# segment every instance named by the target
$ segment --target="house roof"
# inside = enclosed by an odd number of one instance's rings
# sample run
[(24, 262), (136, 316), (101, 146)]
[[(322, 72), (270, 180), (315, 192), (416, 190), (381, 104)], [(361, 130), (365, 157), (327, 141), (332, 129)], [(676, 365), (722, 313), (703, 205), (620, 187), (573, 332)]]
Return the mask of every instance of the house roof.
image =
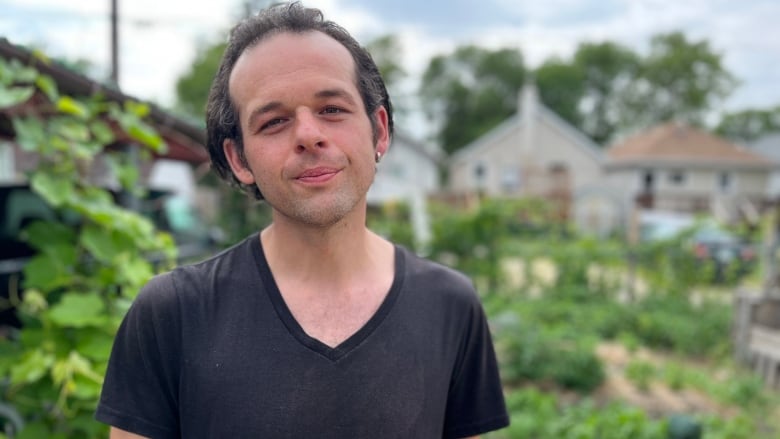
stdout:
[[(31, 51), (13, 44), (5, 38), (0, 37), (0, 56), (9, 59), (16, 59), (24, 64), (34, 67), (40, 72), (49, 76), (54, 80), (60, 92), (73, 96), (87, 96), (99, 93), (111, 101), (122, 102), (129, 100), (136, 101), (140, 100), (109, 87), (61, 65), (54, 61), (47, 62)], [(186, 121), (154, 105), (149, 103), (151, 122), (163, 138), (168, 146), (168, 152), (162, 157), (171, 159), (185, 161), (198, 164), (208, 162), (209, 158), (205, 149), (206, 141), (206, 134), (204, 129)]]
[(438, 165), (441, 161), (440, 155), (434, 151), (430, 151), (420, 142), (411, 137), (408, 133), (396, 129), (394, 133), (390, 150), (392, 154), (393, 147), (397, 145), (408, 148), (427, 160), (428, 160)]
[[(533, 116), (539, 121), (548, 123), (560, 133), (572, 141), (573, 145), (582, 150), (596, 161), (600, 161), (604, 158), (601, 150), (592, 140), (538, 100), (535, 105), (536, 111)], [(522, 129), (523, 118), (519, 110), (489, 131), (452, 155), (450, 163), (468, 161), (483, 154), (485, 148), (489, 148), (498, 140), (517, 129)]]
[(624, 140), (610, 147), (607, 151), (610, 166), (633, 165), (647, 165), (653, 163), (673, 163), (693, 166), (702, 165), (724, 165), (742, 167), (773, 168), (774, 164), (768, 159), (745, 148), (732, 143), (727, 140), (691, 126), (676, 122), (669, 122), (639, 133)]

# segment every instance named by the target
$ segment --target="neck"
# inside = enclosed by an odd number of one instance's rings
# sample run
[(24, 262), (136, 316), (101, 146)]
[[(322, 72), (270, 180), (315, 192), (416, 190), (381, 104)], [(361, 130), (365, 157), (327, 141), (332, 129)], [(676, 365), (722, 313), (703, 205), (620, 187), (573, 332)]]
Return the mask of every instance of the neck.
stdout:
[(291, 223), (275, 215), (273, 223), (261, 232), (261, 239), (266, 257), (275, 277), (293, 276), (298, 279), (328, 285), (336, 285), (349, 283), (355, 279), (357, 273), (371, 273), (386, 262), (388, 256), (393, 253), (391, 244), (366, 228), (365, 217), (351, 220), (345, 219), (333, 225), (325, 227), (306, 226), (298, 223)]

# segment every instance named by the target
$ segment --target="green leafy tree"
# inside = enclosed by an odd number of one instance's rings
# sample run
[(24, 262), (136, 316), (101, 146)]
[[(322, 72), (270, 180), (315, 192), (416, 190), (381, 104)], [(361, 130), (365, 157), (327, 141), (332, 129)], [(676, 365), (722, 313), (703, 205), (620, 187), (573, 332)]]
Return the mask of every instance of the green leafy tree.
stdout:
[(377, 38), (369, 42), (365, 47), (371, 54), (381, 73), (389, 93), (393, 107), (394, 115), (395, 119), (403, 119), (409, 115), (413, 104), (413, 99), (408, 93), (404, 93), (402, 86), (402, 82), (408, 77), (408, 73), (403, 66), (402, 58), (403, 50), (398, 38), (395, 35), (389, 34)]
[(187, 72), (176, 81), (176, 105), (178, 109), (202, 121), (205, 114), (205, 108), (211, 84), (218, 68), (222, 55), (226, 47), (226, 43), (221, 42), (204, 47), (201, 47), (195, 59)]
[[(39, 157), (38, 167), (29, 175), (32, 189), (62, 215), (63, 221), (37, 221), (24, 229), (24, 237), (38, 252), (25, 266), (23, 291), (14, 303), (24, 326), (18, 333), (0, 337), (0, 400), (15, 407), (25, 424), (18, 438), (106, 438), (107, 428), (92, 419), (115, 332), (131, 301), (156, 270), (149, 255), (161, 255), (163, 269), (175, 261), (175, 249), (171, 235), (157, 232), (148, 219), (117, 206), (107, 191), (89, 183), (88, 171), (98, 156), (106, 156), (121, 184), (128, 191), (137, 191), (137, 168), (120, 153), (111, 153), (106, 147), (128, 143), (162, 153), (165, 145), (154, 129), (143, 121), (150, 109), (145, 105), (128, 101), (122, 105), (95, 97), (83, 99), (60, 94), (52, 79), (27, 66), (0, 58), (0, 111), (10, 119), (18, 147)], [(76, 216), (78, 221), (65, 221)]]
[(494, 50), (469, 45), (457, 48), (453, 54), (446, 56), (442, 55), (432, 58), (422, 78), (420, 92), (424, 112), (437, 127), (436, 137), (444, 151), (451, 154), (488, 131), (516, 111), (518, 92), (524, 82), (526, 71), (524, 67), (523, 56), (519, 50), (506, 48)]
[(599, 44), (587, 43), (581, 44), (574, 55), (573, 65), (580, 71), (583, 78), (585, 91), (579, 105), (582, 123), (581, 128), (586, 133), (598, 144), (605, 144), (611, 139), (621, 126), (625, 125), (625, 106), (624, 102), (626, 94), (637, 78), (640, 66), (640, 59), (634, 52), (620, 45), (610, 42), (597, 43)]
[(732, 113), (727, 113), (723, 116), (716, 129), (717, 134), (738, 141), (751, 141), (756, 139), (765, 134), (776, 132), (780, 131), (780, 105), (767, 109), (750, 109)]
[(550, 58), (534, 71), (534, 77), (542, 102), (564, 119), (575, 126), (582, 126), (583, 116), (579, 108), (580, 103), (585, 93), (585, 86), (583, 72), (574, 65), (557, 58)]
[(707, 41), (690, 42), (682, 32), (675, 32), (652, 37), (650, 54), (642, 60), (639, 82), (634, 87), (630, 100), (631, 120), (637, 121), (632, 126), (644, 127), (674, 119), (701, 126), (705, 115), (716, 106), (715, 105), (728, 96), (737, 84), (736, 80), (722, 63), (722, 56), (714, 51)]
[(636, 54), (628, 49), (612, 42), (584, 43), (579, 46), (571, 61), (565, 61), (555, 58), (546, 61), (534, 72), (542, 101), (555, 112), (573, 125), (578, 127), (598, 144), (604, 144), (611, 138), (621, 125), (624, 114), (624, 102), (626, 95), (626, 91), (636, 79), (638, 73), (640, 60)]

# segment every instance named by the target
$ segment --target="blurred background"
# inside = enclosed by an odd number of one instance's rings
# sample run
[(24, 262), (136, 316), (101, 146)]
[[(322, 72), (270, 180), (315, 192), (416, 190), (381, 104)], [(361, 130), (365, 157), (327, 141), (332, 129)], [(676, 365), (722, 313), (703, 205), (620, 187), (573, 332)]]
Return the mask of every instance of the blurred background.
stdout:
[[(773, 438), (779, 436), (780, 280), (777, 269), (780, 232), (780, 3), (773, 1), (554, 0), (545, 2), (381, 1), (328, 0), (304, 2), (348, 29), (371, 52), (387, 81), (396, 113), (397, 134), (369, 193), (369, 225), (394, 241), (470, 274), (479, 288), (494, 332), (513, 425), (489, 438)], [(271, 2), (243, 1), (0, 0), (0, 319), (0, 374), (0, 417), (6, 437), (105, 437), (105, 428), (90, 421), (115, 326), (139, 287), (155, 272), (208, 256), (266, 225), (271, 217), (267, 207), (220, 183), (209, 170), (203, 119), (205, 100), (231, 25)]]

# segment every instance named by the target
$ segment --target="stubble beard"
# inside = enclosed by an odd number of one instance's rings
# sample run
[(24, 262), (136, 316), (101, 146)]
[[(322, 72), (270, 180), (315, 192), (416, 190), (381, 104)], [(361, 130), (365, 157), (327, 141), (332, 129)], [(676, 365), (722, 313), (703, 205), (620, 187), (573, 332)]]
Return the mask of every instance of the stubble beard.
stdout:
[(343, 220), (359, 206), (374, 179), (372, 174), (368, 181), (361, 184), (355, 184), (340, 188), (329, 194), (316, 194), (312, 197), (300, 198), (283, 196), (279, 199), (266, 199), (266, 201), (275, 212), (290, 222), (313, 228), (330, 228)]

